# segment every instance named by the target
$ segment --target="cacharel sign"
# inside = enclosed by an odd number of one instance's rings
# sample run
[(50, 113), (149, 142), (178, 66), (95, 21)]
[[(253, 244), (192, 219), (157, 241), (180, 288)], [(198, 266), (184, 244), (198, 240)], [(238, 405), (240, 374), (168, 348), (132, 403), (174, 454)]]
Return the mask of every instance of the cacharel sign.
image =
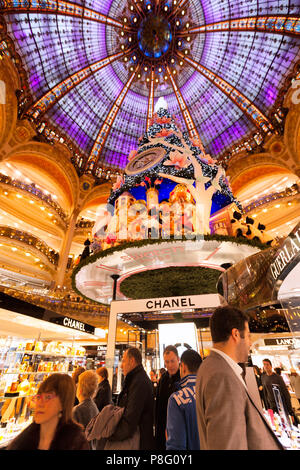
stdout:
[(270, 266), (270, 271), (273, 278), (276, 281), (287, 266), (293, 259), (296, 255), (300, 254), (300, 226), (298, 226), (296, 231), (291, 234), (287, 239), (273, 262)]

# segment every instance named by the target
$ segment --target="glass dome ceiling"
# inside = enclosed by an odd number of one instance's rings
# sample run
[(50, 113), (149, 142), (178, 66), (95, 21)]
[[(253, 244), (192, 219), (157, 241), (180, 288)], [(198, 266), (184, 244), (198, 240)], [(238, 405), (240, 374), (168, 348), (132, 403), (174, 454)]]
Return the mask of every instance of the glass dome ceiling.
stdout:
[(72, 2), (57, 0), (2, 0), (0, 4), (5, 21), (8, 38), (12, 40), (27, 75), (31, 102), (27, 104), (23, 114), (37, 123), (41, 132), (49, 126), (61, 135), (82, 157), (75, 163), (83, 171), (92, 159), (95, 163), (94, 172), (99, 167), (124, 168), (131, 150), (137, 148), (138, 138), (146, 132), (158, 97), (164, 96), (170, 110), (189, 133), (200, 137), (206, 150), (214, 158), (219, 158), (225, 151), (256, 130), (265, 135), (274, 131), (269, 115), (274, 106), (286, 78), (300, 58), (300, 7), (295, 0), (165, 0), (161, 2), (157, 0), (76, 0)]

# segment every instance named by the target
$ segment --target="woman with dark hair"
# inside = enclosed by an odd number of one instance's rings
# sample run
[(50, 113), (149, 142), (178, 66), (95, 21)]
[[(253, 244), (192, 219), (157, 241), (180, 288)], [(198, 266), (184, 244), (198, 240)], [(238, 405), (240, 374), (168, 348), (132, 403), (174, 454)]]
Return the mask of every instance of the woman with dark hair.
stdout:
[(94, 400), (98, 408), (99, 412), (106, 406), (110, 404), (112, 404), (112, 393), (110, 385), (108, 379), (108, 371), (106, 367), (101, 367), (96, 370), (96, 372), (98, 376), (99, 383), (97, 391)]
[(81, 373), (85, 372), (85, 368), (81, 366), (79, 366), (74, 370), (72, 374), (72, 378), (75, 384), (75, 395), (74, 406), (78, 405), (79, 403), (79, 401), (77, 397), (76, 392), (78, 382), (80, 374), (83, 374)]
[(54, 373), (41, 383), (34, 401), (34, 421), (17, 436), (8, 446), (6, 450), (89, 450), (90, 447), (84, 435), (83, 428), (72, 420), (72, 413), (75, 395), (75, 386), (71, 377), (66, 374)]

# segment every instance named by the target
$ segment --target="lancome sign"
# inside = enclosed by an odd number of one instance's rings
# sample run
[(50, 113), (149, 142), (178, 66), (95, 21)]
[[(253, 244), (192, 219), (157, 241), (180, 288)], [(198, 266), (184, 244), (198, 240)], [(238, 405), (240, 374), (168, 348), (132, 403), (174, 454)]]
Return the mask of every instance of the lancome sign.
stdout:
[(282, 337), (280, 338), (276, 338), (264, 339), (264, 342), (266, 346), (293, 346), (297, 344), (300, 338), (286, 337)]

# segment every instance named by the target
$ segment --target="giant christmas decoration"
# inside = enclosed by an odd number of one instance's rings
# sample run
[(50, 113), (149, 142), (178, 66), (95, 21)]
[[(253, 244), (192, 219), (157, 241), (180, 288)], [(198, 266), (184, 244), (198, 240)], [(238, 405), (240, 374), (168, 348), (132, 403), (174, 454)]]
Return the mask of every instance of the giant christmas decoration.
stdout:
[(118, 177), (112, 188), (106, 209), (102, 209), (94, 227), (94, 240), (93, 247), (94, 253), (125, 241), (145, 239), (192, 238), (211, 233), (209, 222), (213, 202), (222, 196), (225, 205), (233, 203), (238, 211), (244, 211), (232, 193), (229, 182), (224, 170), (210, 155), (206, 154), (201, 141), (197, 139), (192, 140), (187, 133), (182, 131), (175, 117), (170, 114), (164, 101), (154, 114), (148, 129), (140, 138), (138, 148), (130, 152), (124, 175)]

